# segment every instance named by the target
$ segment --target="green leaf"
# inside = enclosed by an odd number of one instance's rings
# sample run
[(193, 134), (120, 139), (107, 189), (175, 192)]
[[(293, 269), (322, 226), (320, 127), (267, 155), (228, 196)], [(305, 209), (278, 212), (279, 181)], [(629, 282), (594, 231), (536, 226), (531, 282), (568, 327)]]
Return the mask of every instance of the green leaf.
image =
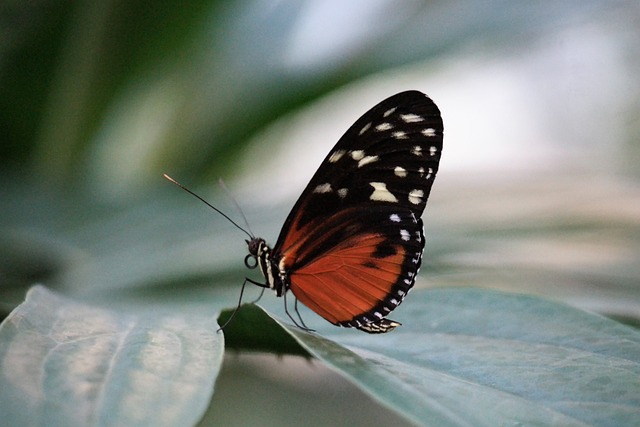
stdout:
[(326, 326), (317, 329), (323, 336), (287, 326), (287, 330), (310, 352), (382, 403), (419, 425), (433, 426), (560, 425), (565, 426), (636, 425), (640, 417), (640, 332), (605, 318), (533, 297), (478, 290), (445, 289), (414, 292), (397, 317), (405, 325), (388, 334), (370, 335)]
[(236, 313), (232, 310), (223, 310), (219, 318), (219, 324), (224, 325), (225, 341), (226, 348), (241, 351), (266, 352), (281, 354), (296, 355), (308, 358), (310, 354), (284, 329), (260, 308), (253, 304), (244, 304)]
[(40, 285), (30, 290), (24, 303), (15, 309), (0, 327), (0, 410), (5, 425), (26, 426), (95, 426), (124, 425), (185, 426), (195, 424), (207, 408), (212, 394), (214, 381), (220, 370), (224, 348), (223, 335), (216, 333), (217, 323), (212, 316), (180, 316), (160, 313), (124, 314), (79, 303), (55, 294)]

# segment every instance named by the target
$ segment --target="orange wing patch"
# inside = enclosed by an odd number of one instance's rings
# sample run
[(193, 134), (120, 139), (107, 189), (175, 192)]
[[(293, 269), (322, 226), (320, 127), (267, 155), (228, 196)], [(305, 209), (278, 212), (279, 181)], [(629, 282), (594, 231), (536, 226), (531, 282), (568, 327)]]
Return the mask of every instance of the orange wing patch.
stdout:
[(385, 244), (385, 238), (377, 234), (365, 234), (346, 241), (327, 254), (318, 258), (290, 275), (291, 291), (305, 305), (330, 322), (336, 324), (350, 321), (356, 317), (368, 313), (388, 298), (400, 277), (406, 252), (401, 245), (386, 246), (383, 254), (379, 253), (380, 246)]

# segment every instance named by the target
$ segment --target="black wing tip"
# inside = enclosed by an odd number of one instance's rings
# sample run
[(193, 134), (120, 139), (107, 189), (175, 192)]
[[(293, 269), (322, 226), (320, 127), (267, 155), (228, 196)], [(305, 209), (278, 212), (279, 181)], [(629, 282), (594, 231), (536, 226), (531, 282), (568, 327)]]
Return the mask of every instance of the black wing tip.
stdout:
[(402, 99), (408, 100), (421, 101), (426, 98), (429, 99), (431, 98), (428, 95), (418, 90), (405, 90), (407, 91), (402, 91), (390, 96), (381, 102), (393, 100)]
[(359, 330), (372, 334), (377, 334), (389, 332), (402, 324), (396, 321), (389, 319), (384, 318), (377, 321), (367, 323), (355, 327)]
[[(395, 94), (380, 102), (378, 106), (384, 105), (388, 103), (394, 104), (397, 103), (405, 103), (409, 106), (416, 106), (425, 108), (434, 109), (433, 113), (440, 116), (441, 114), (439, 109), (433, 100), (429, 95), (418, 90), (407, 90)], [(377, 107), (376, 105), (372, 110)]]

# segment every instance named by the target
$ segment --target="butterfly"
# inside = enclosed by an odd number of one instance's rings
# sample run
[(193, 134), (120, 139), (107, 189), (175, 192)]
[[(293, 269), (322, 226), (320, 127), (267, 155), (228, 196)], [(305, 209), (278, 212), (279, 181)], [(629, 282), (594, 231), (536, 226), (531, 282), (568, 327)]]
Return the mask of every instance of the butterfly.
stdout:
[[(285, 296), (285, 311), (297, 326), (307, 329), (297, 309), (298, 301), (334, 325), (353, 328), (370, 333), (385, 333), (402, 324), (387, 317), (402, 301), (413, 286), (420, 267), (425, 240), (421, 218), (439, 166), (443, 141), (443, 123), (439, 109), (431, 99), (419, 91), (405, 91), (387, 98), (369, 110), (352, 125), (330, 151), (302, 193), (289, 214), (275, 244), (271, 248), (264, 239), (250, 235), (245, 265), (250, 268), (258, 266), (264, 278), (264, 283), (246, 278), (249, 283), (274, 290), (278, 297)], [(286, 295), (289, 291), (294, 295), (300, 326), (286, 308)]]

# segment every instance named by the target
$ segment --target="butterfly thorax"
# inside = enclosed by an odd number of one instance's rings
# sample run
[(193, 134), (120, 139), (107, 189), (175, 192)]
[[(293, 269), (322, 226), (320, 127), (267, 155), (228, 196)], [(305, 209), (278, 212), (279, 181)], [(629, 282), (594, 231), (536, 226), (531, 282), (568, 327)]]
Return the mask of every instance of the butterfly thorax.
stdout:
[(286, 273), (280, 270), (277, 266), (277, 260), (272, 259), (272, 250), (263, 238), (253, 238), (247, 242), (250, 255), (254, 257), (259, 267), (262, 274), (266, 278), (268, 288), (273, 289), (278, 297), (280, 297), (288, 290)]

